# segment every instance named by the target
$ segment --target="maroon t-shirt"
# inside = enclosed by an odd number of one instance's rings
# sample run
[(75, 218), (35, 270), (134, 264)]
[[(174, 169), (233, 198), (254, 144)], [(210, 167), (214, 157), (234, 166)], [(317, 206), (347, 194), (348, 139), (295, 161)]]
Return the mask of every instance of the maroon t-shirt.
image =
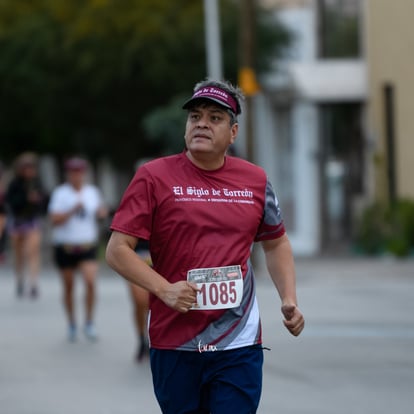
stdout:
[(226, 156), (224, 166), (214, 171), (202, 170), (195, 166), (184, 153), (150, 161), (139, 168), (127, 189), (112, 222), (111, 229), (139, 238), (149, 239), (153, 268), (171, 282), (186, 280), (188, 271), (192, 269), (240, 265), (244, 281), (242, 302), (237, 308), (228, 309), (191, 311), (185, 314), (174, 311), (153, 295), (150, 299), (150, 323), (149, 330), (151, 346), (160, 349), (200, 350), (200, 346), (212, 349), (229, 349), (261, 343), (261, 327), (255, 292), (253, 272), (249, 260), (252, 242), (274, 239), (282, 236), (285, 232), (277, 200), (263, 169), (239, 158)]

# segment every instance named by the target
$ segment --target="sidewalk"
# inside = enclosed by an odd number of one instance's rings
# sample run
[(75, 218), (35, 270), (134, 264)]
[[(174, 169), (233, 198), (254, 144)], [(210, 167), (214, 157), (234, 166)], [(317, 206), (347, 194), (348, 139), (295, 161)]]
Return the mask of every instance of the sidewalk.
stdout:
[[(273, 414), (279, 412), (286, 414), (409, 414), (413, 408), (414, 359), (414, 261), (378, 260), (341, 258), (337, 259), (297, 259), (299, 301), (307, 323), (303, 336), (294, 339), (283, 328), (280, 312), (280, 303), (270, 280), (265, 274), (258, 274), (258, 297), (262, 314), (264, 345), (272, 350), (265, 353), (263, 396), (258, 414)], [(113, 273), (106, 265), (102, 264), (98, 295), (97, 324), (101, 340), (91, 344), (81, 337), (74, 345), (66, 341), (66, 327), (60, 301), (60, 285), (55, 269), (50, 266), (45, 266), (41, 280), (41, 297), (36, 301), (15, 298), (11, 267), (0, 264), (0, 412), (6, 414), (153, 414), (160, 412), (154, 398), (148, 362), (136, 364), (133, 359), (136, 344), (127, 287), (123, 279)], [(81, 297), (83, 290), (79, 279), (77, 286), (77, 303), (80, 318), (82, 313)]]

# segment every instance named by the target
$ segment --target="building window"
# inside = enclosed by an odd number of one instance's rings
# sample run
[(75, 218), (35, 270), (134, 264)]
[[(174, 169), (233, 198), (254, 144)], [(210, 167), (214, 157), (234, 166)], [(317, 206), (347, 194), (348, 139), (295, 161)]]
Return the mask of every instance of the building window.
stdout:
[(361, 0), (317, 0), (318, 9), (319, 31), (319, 58), (355, 58), (361, 55), (360, 29), (361, 5)]

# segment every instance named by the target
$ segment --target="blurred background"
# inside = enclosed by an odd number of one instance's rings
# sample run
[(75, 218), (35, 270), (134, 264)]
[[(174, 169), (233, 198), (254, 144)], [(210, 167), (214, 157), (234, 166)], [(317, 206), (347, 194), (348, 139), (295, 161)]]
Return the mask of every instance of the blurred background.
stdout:
[(241, 86), (246, 95), (236, 149), (238, 154), (264, 167), (276, 189), (295, 253), (304, 256), (338, 253), (412, 255), (414, 243), (414, 185), (412, 180), (414, 145), (414, 85), (412, 81), (414, 33), (411, 22), (414, 11), (414, 2), (406, 0), (197, 0), (2, 0), (0, 5), (0, 160), (3, 165), (0, 188), (5, 189), (10, 178), (13, 159), (23, 151), (34, 151), (39, 154), (44, 185), (49, 192), (62, 180), (61, 161), (70, 154), (79, 154), (92, 161), (91, 179), (99, 185), (110, 208), (115, 209), (138, 160), (182, 151), (185, 114), (180, 106), (196, 82), (207, 77), (225, 78)]
[[(13, 257), (4, 224), (7, 215), (2, 200), (15, 172), (15, 160), (28, 150), (38, 155), (41, 182), (48, 195), (64, 180), (63, 161), (74, 154), (89, 160), (88, 180), (98, 186), (113, 213), (137, 165), (151, 158), (182, 151), (186, 113), (180, 108), (196, 82), (208, 77), (239, 83), (245, 94), (235, 154), (264, 167), (276, 191), (296, 258), (299, 304), (306, 318), (306, 328), (299, 338), (290, 337), (281, 325), (275, 289), (258, 259), (257, 290), (262, 313), (264, 342), (274, 352), (266, 352), (263, 395), (259, 413), (332, 414), (410, 413), (413, 407), (414, 341), (414, 180), (414, 52), (414, 0), (0, 0), (0, 412), (10, 414), (105, 414), (160, 413), (153, 394), (149, 365), (132, 362), (136, 344), (131, 302), (126, 283), (100, 260), (98, 323), (100, 340), (93, 345), (81, 338), (76, 345), (66, 340), (63, 311), (60, 307), (61, 285), (51, 259), (50, 224), (44, 219), (39, 300), (19, 300), (13, 295)], [(101, 260), (107, 239), (109, 219), (102, 224)]]

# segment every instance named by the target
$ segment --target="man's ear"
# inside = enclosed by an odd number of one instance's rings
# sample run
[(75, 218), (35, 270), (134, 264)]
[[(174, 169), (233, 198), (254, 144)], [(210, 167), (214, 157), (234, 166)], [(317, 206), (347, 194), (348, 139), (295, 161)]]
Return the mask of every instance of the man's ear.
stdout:
[(231, 126), (231, 139), (230, 143), (233, 144), (235, 141), (237, 137), (238, 131), (238, 123), (236, 123)]

